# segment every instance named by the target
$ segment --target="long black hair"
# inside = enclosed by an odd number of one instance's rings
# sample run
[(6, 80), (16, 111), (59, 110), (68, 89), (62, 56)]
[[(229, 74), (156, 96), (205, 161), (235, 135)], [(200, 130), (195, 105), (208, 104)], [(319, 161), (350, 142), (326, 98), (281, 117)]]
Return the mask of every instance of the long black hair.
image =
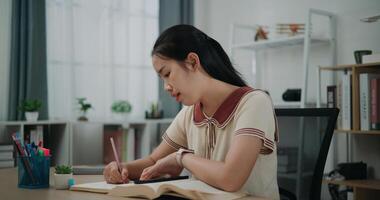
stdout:
[(228, 56), (219, 43), (215, 40), (193, 26), (189, 25), (175, 25), (165, 30), (158, 38), (155, 43), (152, 51), (152, 55), (162, 56), (168, 58), (181, 62), (187, 58), (188, 54), (192, 52), (197, 54), (204, 69), (210, 76), (218, 80), (237, 86), (247, 86), (246, 82), (242, 78), (240, 74), (233, 66)]

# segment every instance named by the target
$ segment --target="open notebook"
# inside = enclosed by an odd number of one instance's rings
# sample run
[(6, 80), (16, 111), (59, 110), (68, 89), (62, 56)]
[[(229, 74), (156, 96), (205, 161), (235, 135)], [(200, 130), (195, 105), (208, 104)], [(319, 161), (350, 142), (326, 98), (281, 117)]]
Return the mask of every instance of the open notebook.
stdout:
[(70, 188), (70, 190), (79, 191), (83, 191), (101, 193), (107, 194), (115, 196), (126, 197), (138, 197), (152, 199), (156, 198), (162, 195), (170, 195), (193, 199), (227, 200), (240, 198), (246, 196), (246, 194), (238, 192), (234, 193), (222, 191), (206, 184), (198, 180), (187, 179), (185, 180), (179, 180), (162, 182), (145, 184), (136, 184), (132, 183), (126, 184), (108, 184), (105, 182), (100, 182), (81, 184), (75, 185)]

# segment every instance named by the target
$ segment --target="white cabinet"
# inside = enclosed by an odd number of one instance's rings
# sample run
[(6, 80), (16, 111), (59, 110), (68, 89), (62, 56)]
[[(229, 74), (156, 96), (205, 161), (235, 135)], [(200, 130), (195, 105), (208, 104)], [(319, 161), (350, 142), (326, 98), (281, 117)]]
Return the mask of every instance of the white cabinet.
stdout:
[(18, 131), (24, 139), (31, 131), (39, 129), (43, 131), (43, 139), (44, 147), (51, 149), (52, 159), (51, 165), (65, 164), (76, 165), (98, 165), (103, 164), (103, 134), (106, 128), (116, 126), (127, 127), (131, 130), (124, 132), (128, 134), (127, 154), (128, 160), (132, 160), (147, 156), (158, 145), (161, 140), (160, 136), (163, 130), (162, 126), (169, 125), (173, 119), (166, 119), (137, 120), (129, 122), (117, 122), (113, 121), (105, 122), (99, 122), (55, 121), (49, 120), (32, 122), (22, 121), (6, 121), (0, 122), (0, 144), (12, 144), (11, 135)]
[(151, 119), (133, 120), (128, 122), (116, 121), (106, 121), (96, 122), (92, 121), (86, 122), (71, 122), (72, 131), (72, 137), (71, 142), (72, 146), (72, 150), (70, 155), (73, 165), (99, 165), (103, 164), (103, 153), (104, 143), (109, 141), (103, 141), (103, 135), (107, 130), (116, 129), (128, 129), (127, 131), (123, 131), (123, 137), (126, 137), (126, 149), (126, 156), (128, 161), (138, 159), (149, 155), (161, 140), (162, 126), (169, 125), (173, 119), (168, 118), (166, 119)]
[(22, 121), (6, 121), (0, 122), (0, 133), (1, 137), (0, 139), (0, 143), (7, 144), (13, 144), (11, 139), (11, 135), (16, 132), (19, 132), (21, 136), (25, 139), (27, 135), (30, 135), (32, 131), (42, 131), (43, 137), (43, 141), (44, 147), (50, 149), (52, 157), (51, 164), (52, 166), (60, 164), (68, 164), (71, 162), (70, 157), (71, 152), (70, 131), (70, 123), (66, 121), (61, 121), (43, 120), (41, 121), (32, 122)]
[[(243, 59), (237, 55), (242, 50), (251, 52), (252, 65), (250, 70), (239, 70), (247, 77), (247, 73), (253, 72), (252, 76), (248, 75), (249, 78), (255, 79), (255, 81), (249, 80), (250, 83), (261, 88), (265, 88), (265, 85), (260, 84), (259, 77), (255, 77), (261, 69), (256, 63), (257, 57), (257, 52), (272, 48), (287, 47), (297, 45), (303, 47), (303, 57), (298, 59), (302, 59), (303, 66), (298, 68), (301, 72), (301, 76), (294, 75), (293, 79), (302, 79), (302, 84), (296, 87), (301, 88), (301, 102), (291, 102), (275, 101), (274, 103), (276, 107), (306, 107), (307, 102), (307, 92), (309, 81), (310, 57), (312, 56), (311, 51), (311, 44), (315, 44), (322, 43), (329, 44), (330, 48), (330, 52), (329, 61), (332, 65), (336, 65), (336, 18), (334, 14), (322, 10), (310, 9), (307, 16), (305, 30), (305, 34), (291, 37), (274, 39), (259, 41), (235, 42), (238, 36), (236, 31), (250, 31), (254, 34), (258, 26), (254, 26), (235, 24), (231, 24), (230, 45), (230, 56), (232, 60)], [(328, 19), (329, 27), (329, 32), (327, 37), (314, 37), (312, 34), (312, 18), (316, 16), (326, 17)], [(295, 73), (289, 69), (289, 73)], [(319, 27), (313, 26), (314, 30)], [(282, 51), (286, 51), (286, 49), (281, 48)], [(275, 58), (266, 58), (269, 59), (277, 59)], [(282, 80), (278, 80), (279, 83)], [(272, 94), (272, 91), (268, 92)]]

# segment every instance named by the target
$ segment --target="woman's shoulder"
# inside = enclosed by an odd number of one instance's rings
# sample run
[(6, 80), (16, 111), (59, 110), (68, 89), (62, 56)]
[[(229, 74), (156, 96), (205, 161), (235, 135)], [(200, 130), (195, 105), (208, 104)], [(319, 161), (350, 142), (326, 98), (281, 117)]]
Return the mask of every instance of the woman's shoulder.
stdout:
[(253, 106), (254, 105), (272, 105), (272, 101), (270, 95), (269, 97), (268, 93), (262, 90), (258, 89), (254, 89), (246, 95), (244, 96), (241, 103), (244, 105), (246, 104), (249, 105)]

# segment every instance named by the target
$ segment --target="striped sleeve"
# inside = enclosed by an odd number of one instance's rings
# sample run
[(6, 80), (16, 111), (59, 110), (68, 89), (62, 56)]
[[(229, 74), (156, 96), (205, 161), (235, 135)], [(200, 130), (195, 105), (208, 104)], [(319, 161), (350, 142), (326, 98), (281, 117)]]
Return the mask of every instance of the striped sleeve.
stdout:
[(259, 91), (250, 96), (239, 111), (235, 114), (236, 120), (236, 126), (234, 130), (235, 136), (251, 136), (259, 138), (263, 141), (263, 145), (260, 151), (261, 154), (269, 154), (273, 152), (276, 148), (275, 147), (276, 143), (275, 142), (277, 138), (276, 135), (277, 127), (272, 104), (270, 99), (268, 95), (263, 92)]
[(184, 107), (176, 116), (175, 118), (166, 131), (163, 135), (162, 138), (166, 143), (174, 149), (177, 150), (180, 148), (186, 148), (187, 150), (187, 139), (185, 129), (185, 123), (186, 111), (189, 107)]

